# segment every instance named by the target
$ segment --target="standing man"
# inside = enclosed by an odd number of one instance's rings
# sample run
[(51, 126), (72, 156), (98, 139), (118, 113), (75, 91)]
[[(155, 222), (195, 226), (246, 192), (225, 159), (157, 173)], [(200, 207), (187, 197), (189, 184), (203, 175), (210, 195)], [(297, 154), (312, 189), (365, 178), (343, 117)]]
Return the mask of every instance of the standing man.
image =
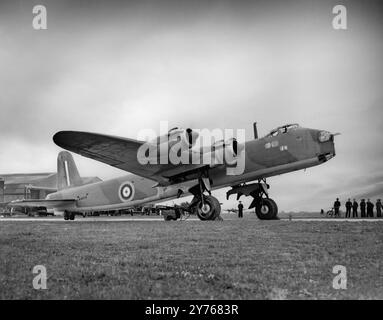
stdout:
[(334, 203), (334, 213), (335, 217), (340, 216), (339, 213), (339, 209), (341, 205), (340, 200), (339, 202), (339, 198), (338, 197)]
[(361, 217), (364, 218), (366, 217), (366, 206), (365, 199), (362, 199), (360, 205), (361, 213)]
[(348, 199), (345, 205), (346, 207), (346, 218), (350, 218), (351, 217), (351, 213), (352, 203), (350, 199)]
[(238, 208), (238, 217), (241, 218), (243, 217), (243, 205), (241, 201), (239, 201)]
[(376, 203), (377, 218), (378, 217), (380, 218), (381, 217), (382, 207), (381, 199), (378, 199)]
[(372, 202), (371, 202), (369, 198), (367, 201), (367, 216), (369, 217), (373, 217), (373, 210), (374, 206)]
[(358, 217), (357, 209), (358, 211), (358, 204), (356, 200), (354, 198), (353, 200), (353, 205), (352, 203), (353, 213), (353, 218), (357, 217), (356, 218)]

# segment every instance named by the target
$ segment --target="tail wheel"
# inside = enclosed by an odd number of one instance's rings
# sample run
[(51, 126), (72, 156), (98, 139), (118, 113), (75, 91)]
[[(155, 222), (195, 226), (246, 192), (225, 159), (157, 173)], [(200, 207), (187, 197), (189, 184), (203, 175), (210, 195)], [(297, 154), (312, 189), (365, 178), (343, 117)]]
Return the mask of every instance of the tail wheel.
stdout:
[(175, 219), (170, 215), (166, 215), (165, 217), (164, 215), (164, 220), (166, 221), (177, 220)]
[(276, 218), (278, 213), (278, 209), (277, 205), (274, 200), (273, 200), (269, 198), (264, 198), (266, 199), (262, 199), (260, 204), (258, 204), (255, 208), (255, 212), (258, 218), (262, 220), (271, 220)]
[(204, 201), (202, 202), (201, 200), (197, 202), (196, 209), (196, 213), (199, 219), (203, 221), (210, 220), (214, 220), (219, 216), (221, 211), (221, 207), (219, 202), (215, 197), (211, 196), (204, 196)]

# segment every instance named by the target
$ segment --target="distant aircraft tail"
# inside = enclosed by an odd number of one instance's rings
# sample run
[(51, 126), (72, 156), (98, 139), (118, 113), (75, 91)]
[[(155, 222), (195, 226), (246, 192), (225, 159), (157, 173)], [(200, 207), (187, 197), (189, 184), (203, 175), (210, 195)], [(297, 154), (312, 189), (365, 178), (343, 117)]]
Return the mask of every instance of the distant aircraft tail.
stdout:
[(57, 190), (61, 190), (78, 186), (82, 185), (83, 181), (79, 174), (78, 170), (71, 154), (67, 151), (63, 151), (58, 154), (57, 163)]

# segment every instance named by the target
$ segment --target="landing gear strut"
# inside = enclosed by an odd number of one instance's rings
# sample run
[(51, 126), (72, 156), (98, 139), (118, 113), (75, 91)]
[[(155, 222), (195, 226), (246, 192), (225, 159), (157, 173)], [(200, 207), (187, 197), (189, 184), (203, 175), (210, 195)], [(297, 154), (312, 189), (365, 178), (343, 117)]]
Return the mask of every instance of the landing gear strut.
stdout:
[(262, 220), (268, 220), (277, 219), (278, 209), (277, 205), (274, 200), (268, 197), (268, 193), (267, 190), (269, 186), (264, 179), (263, 182), (260, 182), (248, 185), (245, 184), (232, 187), (232, 189), (227, 192), (227, 200), (231, 194), (237, 194), (237, 201), (243, 195), (247, 196), (251, 195), (254, 199), (250, 205), (249, 209), (255, 208), (255, 212), (258, 218)]
[[(200, 220), (204, 221), (211, 220), (222, 220), (220, 215), (221, 211), (221, 206), (217, 198), (211, 196), (210, 178), (206, 177), (199, 177), (199, 184), (193, 187), (189, 190), (194, 196), (194, 197), (190, 204), (190, 210), (196, 214)], [(205, 190), (209, 194), (207, 195), (204, 194)]]

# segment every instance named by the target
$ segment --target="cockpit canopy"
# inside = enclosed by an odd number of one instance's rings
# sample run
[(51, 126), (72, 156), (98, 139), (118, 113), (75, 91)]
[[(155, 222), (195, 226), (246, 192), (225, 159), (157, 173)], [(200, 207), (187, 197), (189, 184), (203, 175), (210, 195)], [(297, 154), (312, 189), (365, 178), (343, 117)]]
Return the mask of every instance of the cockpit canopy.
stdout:
[(295, 123), (296, 124), (288, 124), (284, 125), (272, 130), (266, 137), (274, 137), (280, 134), (286, 133), (292, 130), (298, 129), (299, 125)]

